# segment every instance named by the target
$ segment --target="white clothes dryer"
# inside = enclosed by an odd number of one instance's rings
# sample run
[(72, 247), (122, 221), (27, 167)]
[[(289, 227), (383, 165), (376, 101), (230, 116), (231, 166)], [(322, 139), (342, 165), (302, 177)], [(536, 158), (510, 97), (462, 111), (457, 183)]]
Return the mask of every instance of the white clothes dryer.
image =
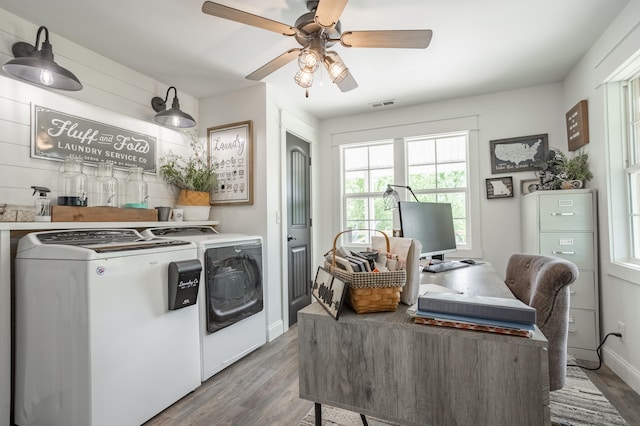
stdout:
[(146, 229), (142, 234), (148, 237), (168, 238), (195, 242), (198, 248), (198, 258), (203, 264), (202, 278), (198, 298), (200, 317), (201, 380), (204, 381), (266, 343), (266, 318), (264, 304), (262, 237), (241, 234), (219, 233), (210, 226), (194, 226), (192, 227), (167, 227)]

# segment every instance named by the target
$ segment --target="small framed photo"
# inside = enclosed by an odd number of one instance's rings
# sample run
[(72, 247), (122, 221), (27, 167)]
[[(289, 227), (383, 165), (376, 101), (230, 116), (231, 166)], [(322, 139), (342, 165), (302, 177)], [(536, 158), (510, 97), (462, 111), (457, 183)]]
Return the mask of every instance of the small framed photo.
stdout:
[(513, 181), (512, 177), (503, 177), (499, 178), (490, 178), (486, 179), (486, 187), (487, 199), (506, 198), (514, 197), (513, 185)]
[(526, 179), (520, 181), (521, 191), (521, 195), (524, 195), (535, 191), (536, 190), (535, 185), (539, 184), (540, 183), (539, 179)]
[(505, 173), (509, 173), (525, 171), (533, 171), (537, 170), (534, 164), (537, 161), (543, 159), (545, 153), (548, 149), (548, 134), (535, 135), (490, 141), (491, 169), (492, 174)]
[(340, 279), (330, 274), (331, 273), (322, 267), (318, 267), (315, 279), (312, 285), (312, 295), (334, 319), (338, 319), (339, 312), (342, 306), (347, 287), (347, 285)]

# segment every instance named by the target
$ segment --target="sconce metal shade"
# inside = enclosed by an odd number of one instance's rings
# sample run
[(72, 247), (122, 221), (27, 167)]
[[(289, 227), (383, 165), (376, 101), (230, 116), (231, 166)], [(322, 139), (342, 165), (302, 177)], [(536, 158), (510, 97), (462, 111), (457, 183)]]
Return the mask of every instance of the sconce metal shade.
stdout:
[[(52, 46), (49, 42), (48, 28), (41, 26), (38, 30), (35, 46), (25, 42), (17, 42), (12, 47), (12, 52), (15, 58), (3, 65), (3, 70), (7, 73), (22, 80), (41, 86), (46, 87), (72, 91), (82, 90), (83, 86), (73, 73), (57, 64), (54, 60)], [(41, 31), (45, 31), (45, 38), (39, 51), (37, 48), (40, 37)]]
[[(160, 124), (172, 127), (181, 128), (187, 128), (194, 127), (196, 123), (192, 116), (180, 110), (179, 103), (177, 96), (177, 91), (175, 87), (171, 86), (167, 91), (165, 99), (158, 97), (152, 98), (151, 103), (152, 107), (157, 113), (153, 120)], [(169, 93), (172, 88), (176, 92), (172, 102), (172, 106), (170, 109), (166, 109), (166, 102), (168, 99)]]
[(397, 208), (399, 203), (400, 199), (398, 192), (391, 188), (393, 187), (399, 187), (404, 188), (410, 191), (416, 201), (416, 202), (420, 202), (415, 194), (409, 186), (399, 185), (394, 185), (388, 184), (386, 189), (383, 195), (383, 201), (385, 206), (385, 210), (391, 210)]

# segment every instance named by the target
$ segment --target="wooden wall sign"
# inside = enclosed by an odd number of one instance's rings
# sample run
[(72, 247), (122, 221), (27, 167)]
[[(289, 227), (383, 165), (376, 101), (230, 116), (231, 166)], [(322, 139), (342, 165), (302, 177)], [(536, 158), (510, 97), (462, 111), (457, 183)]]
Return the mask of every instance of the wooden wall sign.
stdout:
[(343, 281), (338, 278), (331, 275), (329, 271), (319, 266), (312, 287), (312, 294), (320, 304), (334, 319), (338, 320), (339, 311), (342, 306), (347, 286)]
[(587, 106), (587, 100), (582, 100), (571, 109), (571, 110), (566, 113), (566, 122), (568, 142), (568, 150), (573, 151), (589, 143), (588, 111)]
[(69, 155), (81, 157), (84, 163), (94, 165), (101, 161), (112, 161), (115, 168), (126, 169), (133, 167), (142, 167), (145, 173), (156, 173), (156, 138), (151, 136), (86, 119), (37, 105), (33, 105), (32, 115), (32, 157), (51, 160), (62, 161)]

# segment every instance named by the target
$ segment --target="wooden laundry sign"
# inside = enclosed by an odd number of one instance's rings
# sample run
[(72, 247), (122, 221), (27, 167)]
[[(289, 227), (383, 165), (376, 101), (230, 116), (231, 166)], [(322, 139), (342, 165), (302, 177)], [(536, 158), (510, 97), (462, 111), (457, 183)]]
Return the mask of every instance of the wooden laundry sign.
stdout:
[(33, 113), (32, 144), (32, 156), (37, 158), (50, 159), (58, 161), (63, 160), (68, 156), (72, 155), (82, 158), (85, 164), (96, 164), (101, 161), (111, 161), (116, 168), (127, 169), (131, 167), (141, 167), (146, 173), (156, 173), (156, 138), (151, 136), (138, 133), (35, 105)]

